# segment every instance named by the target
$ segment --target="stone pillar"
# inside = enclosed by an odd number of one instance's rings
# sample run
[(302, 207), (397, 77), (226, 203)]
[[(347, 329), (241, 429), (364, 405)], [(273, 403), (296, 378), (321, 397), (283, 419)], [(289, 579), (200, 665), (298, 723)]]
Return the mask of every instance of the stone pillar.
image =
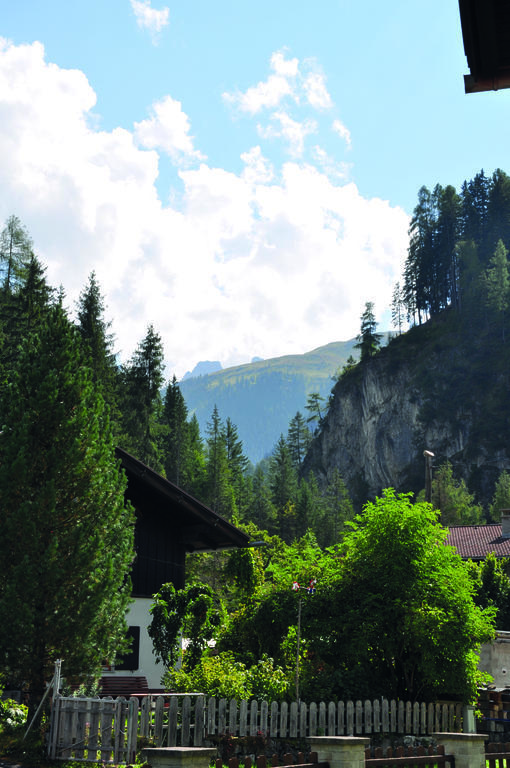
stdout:
[(192, 747), (160, 747), (158, 748), (143, 748), (142, 754), (149, 764), (154, 768), (207, 768), (213, 759), (216, 758), (217, 752), (216, 748)]
[(311, 751), (318, 752), (318, 762), (328, 762), (331, 768), (364, 768), (365, 762), (365, 751), (370, 745), (370, 739), (351, 736), (340, 736), (336, 737), (330, 736), (318, 736), (309, 738)]
[(437, 743), (443, 745), (445, 750), (445, 754), (451, 754), (455, 756), (455, 768), (485, 768), (486, 764), (485, 755), (485, 740), (488, 738), (486, 734), (464, 733), (432, 733), (433, 737), (437, 740)]

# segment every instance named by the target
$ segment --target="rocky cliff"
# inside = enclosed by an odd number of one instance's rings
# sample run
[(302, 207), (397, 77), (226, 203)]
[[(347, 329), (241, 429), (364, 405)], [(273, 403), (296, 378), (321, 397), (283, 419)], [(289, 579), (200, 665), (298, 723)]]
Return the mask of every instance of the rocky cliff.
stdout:
[(305, 477), (312, 470), (322, 482), (338, 468), (357, 506), (391, 486), (400, 491), (418, 491), (424, 487), (425, 469), (423, 452), (426, 448), (435, 454), (435, 467), (448, 459), (453, 465), (455, 475), (463, 477), (481, 501), (487, 502), (491, 497), (496, 479), (502, 469), (510, 468), (506, 445), (509, 433), (508, 362), (499, 345), (491, 345), (486, 338), (475, 339), (471, 336), (467, 347), (464, 329), (442, 322), (414, 329), (404, 336), (395, 339), (375, 356), (357, 365), (341, 378), (334, 389), (328, 414), (305, 459), (303, 470)]

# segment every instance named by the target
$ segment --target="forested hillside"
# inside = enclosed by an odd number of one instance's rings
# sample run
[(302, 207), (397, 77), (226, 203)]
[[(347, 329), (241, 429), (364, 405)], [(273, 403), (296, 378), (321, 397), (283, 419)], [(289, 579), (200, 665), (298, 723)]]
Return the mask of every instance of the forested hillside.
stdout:
[(230, 417), (236, 424), (243, 439), (243, 446), (248, 457), (254, 464), (270, 454), (281, 434), (286, 434), (290, 421), (298, 411), (303, 411), (310, 394), (317, 393), (327, 401), (332, 388), (334, 375), (342, 369), (351, 355), (359, 356), (354, 348), (355, 340), (335, 342), (301, 355), (290, 355), (268, 360), (254, 362), (203, 376), (187, 378), (180, 382), (180, 387), (189, 410), (196, 415), (202, 432), (206, 429), (207, 422), (215, 405), (220, 413)]
[[(436, 484), (446, 476), (444, 468), (448, 461), (448, 475), (474, 494), (469, 512), (459, 500), (444, 517), (453, 523), (485, 521), (500, 473), (510, 467), (508, 440), (510, 421), (509, 383), (510, 351), (508, 344), (509, 267), (507, 246), (510, 242), (510, 178), (499, 169), (489, 178), (482, 172), (463, 184), (459, 194), (452, 186), (420, 189), (410, 228), (410, 242), (402, 280), (395, 286), (393, 312), (396, 328), (407, 317), (414, 324), (409, 331), (394, 338), (386, 348), (363, 355), (360, 364), (346, 372), (335, 387), (330, 410), (307, 458), (306, 469), (325, 479), (339, 471), (358, 504), (390, 484), (401, 490), (419, 491), (423, 486), (423, 449), (434, 452)], [(448, 503), (439, 492), (433, 500), (442, 510)]]

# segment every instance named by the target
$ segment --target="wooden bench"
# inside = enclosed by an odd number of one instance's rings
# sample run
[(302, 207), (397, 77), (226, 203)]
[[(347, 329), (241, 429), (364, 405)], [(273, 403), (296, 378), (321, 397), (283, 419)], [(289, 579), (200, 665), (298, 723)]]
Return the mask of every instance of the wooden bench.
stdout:
[(143, 696), (151, 693), (148, 687), (146, 676), (118, 676), (110, 675), (108, 676), (103, 676), (100, 681), (100, 696), (113, 698), (122, 697), (128, 698), (132, 696)]

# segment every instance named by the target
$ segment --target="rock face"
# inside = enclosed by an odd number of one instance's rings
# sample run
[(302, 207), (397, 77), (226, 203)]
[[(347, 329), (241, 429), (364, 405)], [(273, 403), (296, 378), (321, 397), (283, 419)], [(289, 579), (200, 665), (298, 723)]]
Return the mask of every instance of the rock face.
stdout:
[(473, 425), (482, 419), (474, 383), (469, 399), (463, 396), (464, 389), (470, 389), (464, 372), (456, 380), (453, 374), (457, 355), (450, 345), (436, 351), (424, 347), (407, 345), (405, 356), (397, 345), (391, 344), (374, 357), (361, 363), (342, 377), (335, 387), (327, 416), (304, 461), (303, 474), (315, 473), (320, 484), (330, 479), (335, 468), (339, 471), (357, 507), (388, 486), (400, 492), (417, 492), (425, 486), (425, 461), (422, 453), (426, 449), (433, 451), (435, 467), (447, 460), (452, 461), (456, 476), (462, 476), (483, 502), (490, 499), (499, 472), (510, 467), (506, 451), (486, 443), (474, 444), (472, 437)]

